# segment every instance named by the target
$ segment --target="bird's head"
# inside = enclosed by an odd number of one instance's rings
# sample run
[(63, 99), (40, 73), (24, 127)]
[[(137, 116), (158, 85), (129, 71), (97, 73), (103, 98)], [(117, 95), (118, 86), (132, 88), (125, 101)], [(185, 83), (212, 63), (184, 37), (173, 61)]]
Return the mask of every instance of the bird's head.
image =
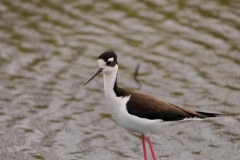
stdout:
[(107, 52), (103, 52), (98, 58), (99, 69), (98, 70), (84, 85), (86, 85), (88, 83), (95, 77), (100, 73), (103, 72), (105, 74), (110, 74), (114, 72), (117, 72), (118, 68), (117, 61), (117, 56), (115, 52), (111, 51), (105, 51)]

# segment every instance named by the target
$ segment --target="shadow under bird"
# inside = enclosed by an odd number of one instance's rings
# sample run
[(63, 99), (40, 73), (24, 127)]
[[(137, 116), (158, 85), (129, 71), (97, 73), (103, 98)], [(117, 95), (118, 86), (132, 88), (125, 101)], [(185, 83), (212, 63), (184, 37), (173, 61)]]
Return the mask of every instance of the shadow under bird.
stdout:
[(98, 60), (99, 68), (97, 72), (83, 85), (85, 85), (89, 82), (100, 73), (103, 72), (104, 86), (105, 98), (110, 109), (112, 115), (116, 122), (125, 128), (130, 131), (141, 133), (143, 150), (144, 154), (144, 160), (148, 160), (145, 142), (145, 136), (149, 145), (152, 156), (154, 160), (157, 160), (150, 137), (147, 135), (151, 133), (155, 134), (159, 133), (167, 127), (173, 125), (197, 120), (201, 120), (205, 118), (222, 116), (222, 114), (215, 113), (211, 113), (195, 111), (180, 107), (161, 100), (149, 95), (144, 94), (135, 92), (125, 89), (121, 88), (117, 86), (117, 79), (118, 69), (117, 56), (115, 52), (111, 51), (106, 51), (99, 56)]

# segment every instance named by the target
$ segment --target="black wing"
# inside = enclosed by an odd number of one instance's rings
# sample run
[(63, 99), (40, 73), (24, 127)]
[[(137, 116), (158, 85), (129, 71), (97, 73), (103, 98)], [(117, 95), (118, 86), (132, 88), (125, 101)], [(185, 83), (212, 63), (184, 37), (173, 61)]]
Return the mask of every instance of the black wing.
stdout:
[(221, 114), (193, 111), (188, 109), (179, 107), (174, 105), (160, 100), (152, 96), (130, 91), (117, 87), (115, 87), (114, 90), (117, 96), (129, 96), (130, 94), (130, 100), (127, 102), (126, 107), (127, 105), (127, 110), (129, 114), (137, 116), (141, 118), (152, 119), (150, 120), (160, 119), (164, 121), (175, 121), (182, 120), (186, 118), (191, 118), (196, 117), (201, 118), (214, 117), (221, 116)]

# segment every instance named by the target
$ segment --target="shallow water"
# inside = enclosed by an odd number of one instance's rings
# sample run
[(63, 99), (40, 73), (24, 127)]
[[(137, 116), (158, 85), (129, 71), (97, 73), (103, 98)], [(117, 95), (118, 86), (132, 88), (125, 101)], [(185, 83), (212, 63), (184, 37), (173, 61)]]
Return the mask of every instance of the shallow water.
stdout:
[[(1, 0), (0, 5), (0, 123), (0, 159), (7, 160), (17, 159), (22, 160), (42, 159), (51, 160), (98, 159), (104, 160), (113, 159), (142, 159), (142, 148), (139, 134), (129, 132), (117, 125), (110, 115), (104, 99), (102, 75), (98, 77), (85, 87), (82, 86), (98, 68), (97, 61), (99, 54), (107, 50), (113, 50), (118, 53), (119, 73), (118, 84), (123, 87), (153, 95), (174, 104), (196, 110), (223, 113), (230, 116), (179, 125), (160, 135), (152, 135), (157, 156), (160, 160), (200, 160), (204, 159), (213, 160), (238, 160), (240, 153), (240, 49), (240, 2), (233, 0), (228, 1), (224, 0), (215, 1), (199, 0), (185, 1), (181, 0), (141, 1), (132, 0), (124, 1), (89, 1), (71, 0), (67, 1), (59, 0), (21, 0), (15, 1)], [(134, 69), (140, 64), (138, 82), (133, 79)]]

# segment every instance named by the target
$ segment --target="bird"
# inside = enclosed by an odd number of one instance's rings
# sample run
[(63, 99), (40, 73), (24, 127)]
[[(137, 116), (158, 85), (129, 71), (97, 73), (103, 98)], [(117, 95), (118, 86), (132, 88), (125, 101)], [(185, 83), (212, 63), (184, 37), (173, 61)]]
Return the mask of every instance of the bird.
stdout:
[(157, 160), (156, 154), (153, 147), (149, 134), (157, 134), (166, 129), (167, 127), (182, 123), (194, 121), (212, 117), (218, 117), (224, 115), (217, 113), (211, 113), (191, 110), (186, 108), (180, 107), (176, 105), (166, 102), (157, 98), (153, 96), (125, 89), (118, 86), (117, 83), (118, 67), (117, 54), (113, 51), (104, 51), (98, 58), (98, 63), (99, 67), (97, 71), (83, 86), (87, 84), (98, 75), (103, 72), (105, 98), (111, 114), (115, 121), (120, 125), (129, 131), (136, 132), (141, 134), (144, 160), (148, 159), (145, 140), (149, 145), (153, 160)]

